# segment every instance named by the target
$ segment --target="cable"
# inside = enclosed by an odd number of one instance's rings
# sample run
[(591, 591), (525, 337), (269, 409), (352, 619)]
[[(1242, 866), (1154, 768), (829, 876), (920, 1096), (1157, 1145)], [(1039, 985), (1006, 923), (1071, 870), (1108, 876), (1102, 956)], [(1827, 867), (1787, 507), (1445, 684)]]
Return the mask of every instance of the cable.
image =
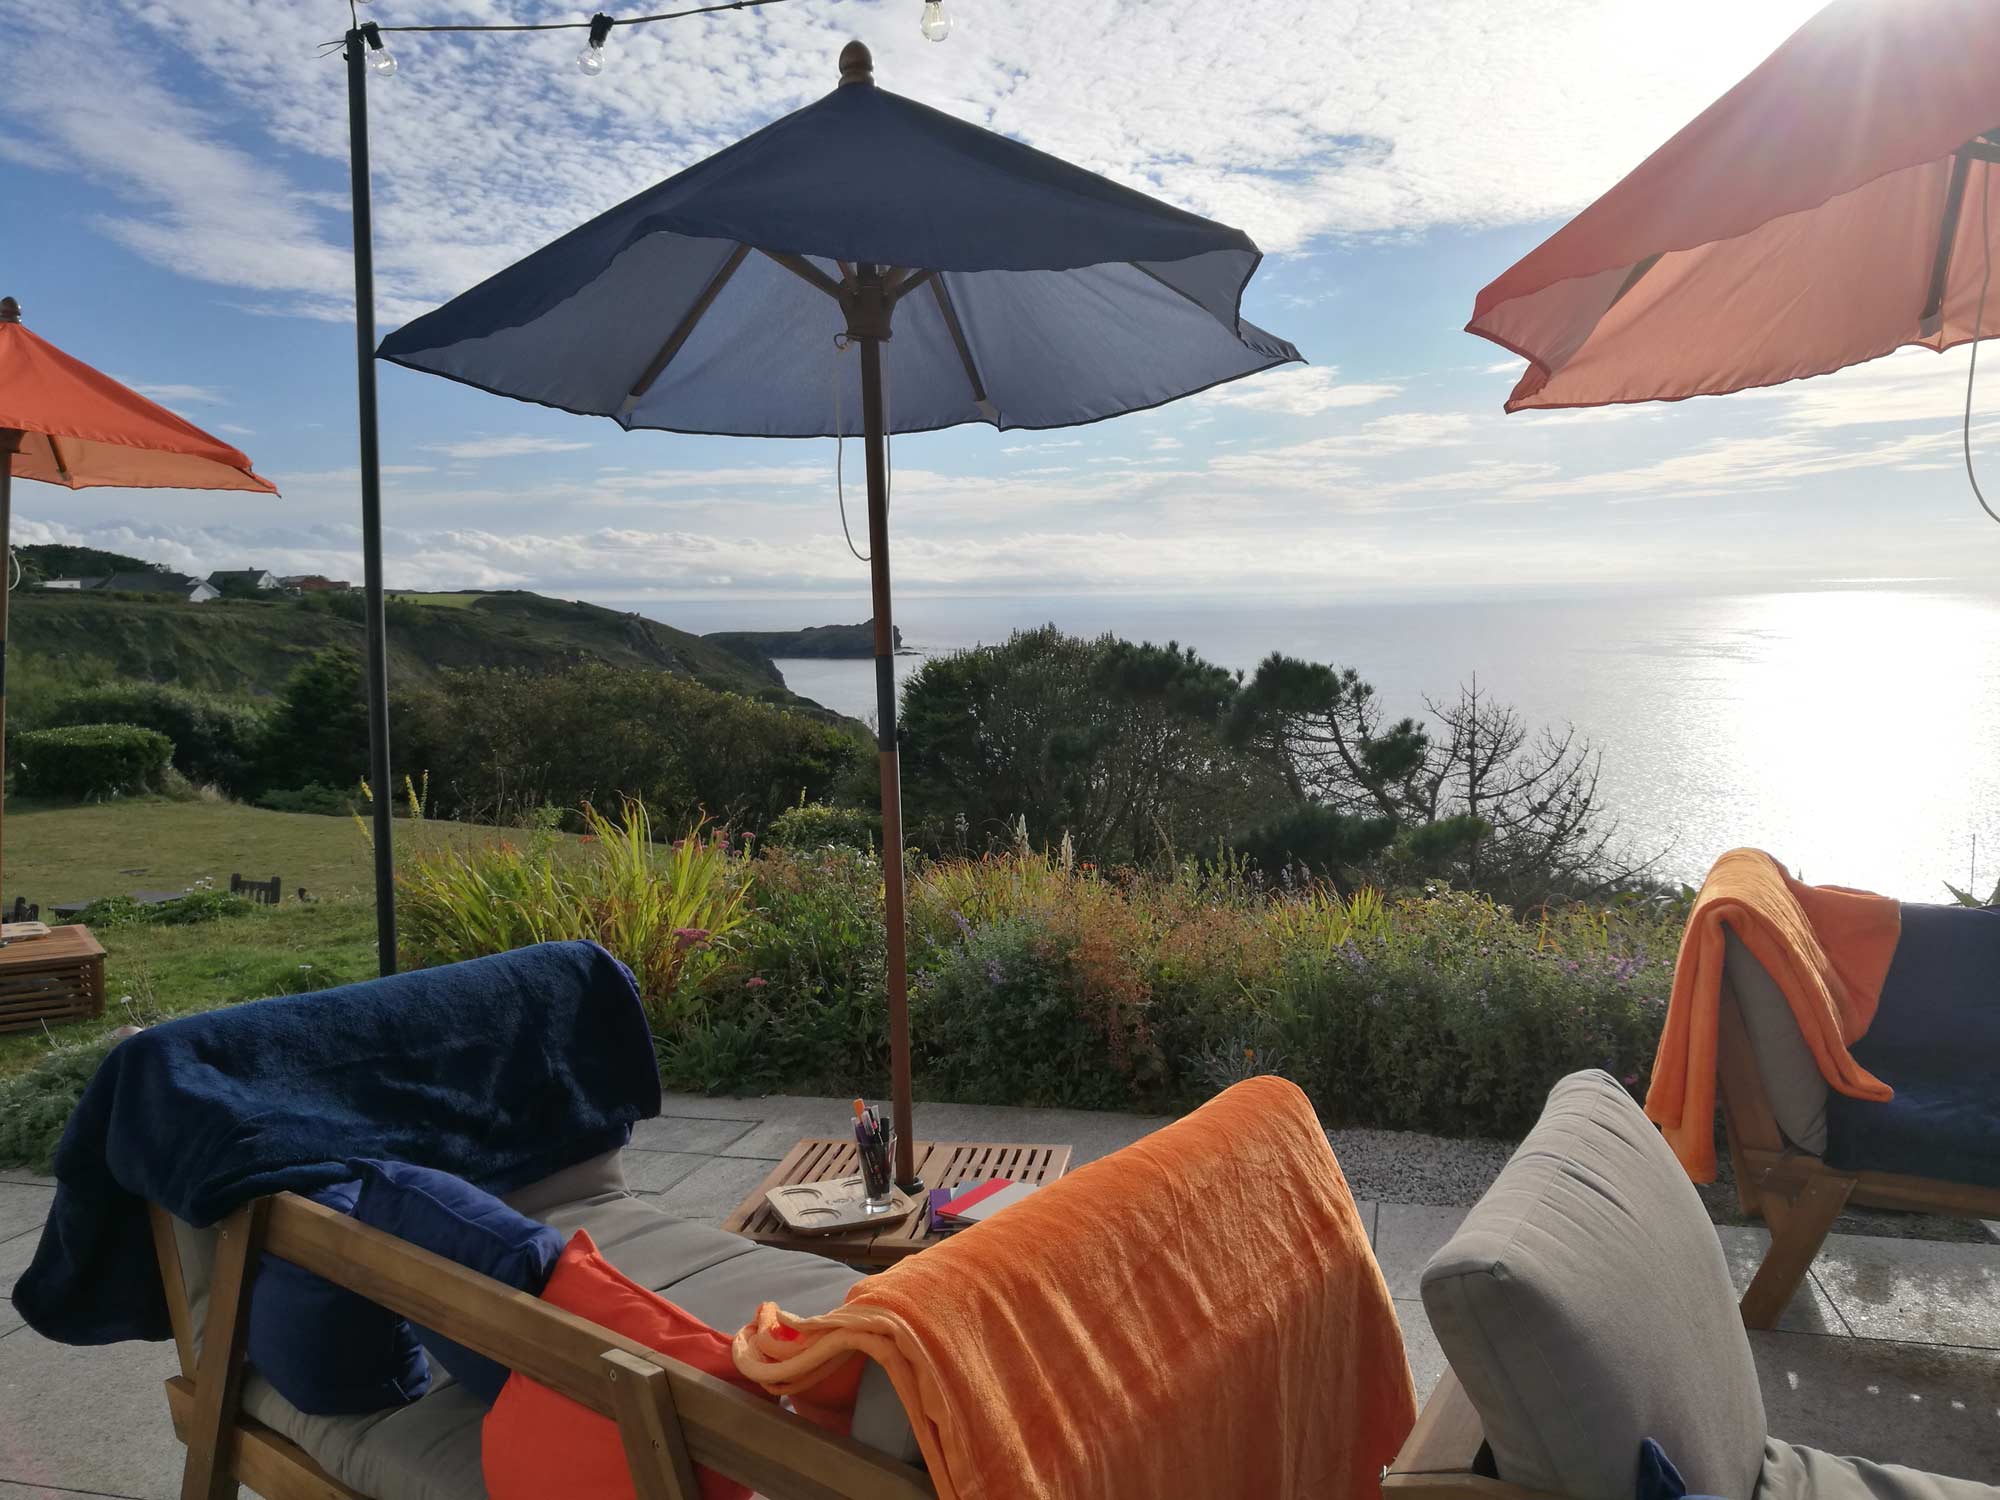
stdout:
[(1989, 208), (1992, 165), (1982, 162), (1981, 236), (1984, 249), (1984, 263), (1980, 293), (1973, 332), (1962, 434), (1965, 467), (1975, 498), (1989, 519), (2000, 525), (2000, 518), (1982, 492), (1974, 467), (1970, 436), (1975, 382), (1980, 341), (1983, 331), (1983, 319), (1992, 272), (1991, 235)]
[(861, 554), (853, 542), (844, 507), (844, 447), (838, 387), (838, 355), (852, 346), (852, 340), (844, 333), (834, 335), (833, 346), (837, 358), (830, 363), (830, 390), (832, 401), (834, 435), (836, 439), (836, 482), (837, 500), (844, 539), (851, 554), (865, 565), (872, 563), (871, 557)]
[[(528, 32), (591, 28), (594, 22), (587, 20), (565, 22), (484, 24), (378, 25), (382, 33), (451, 33)], [(643, 25), (725, 10), (739, 10), (784, 2), (784, 0), (721, 0), (721, 3), (707, 4), (680, 10), (633, 17), (610, 18), (613, 27)], [(350, 0), (351, 14), (354, 8)]]

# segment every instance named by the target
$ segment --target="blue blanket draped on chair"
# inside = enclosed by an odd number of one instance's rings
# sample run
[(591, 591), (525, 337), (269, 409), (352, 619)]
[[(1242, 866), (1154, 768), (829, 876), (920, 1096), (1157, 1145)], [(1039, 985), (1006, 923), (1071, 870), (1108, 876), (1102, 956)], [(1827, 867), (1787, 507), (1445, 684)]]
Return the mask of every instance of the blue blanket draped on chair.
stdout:
[(150, 1200), (195, 1226), (209, 1225), (250, 1199), (282, 1190), (310, 1191), (351, 1175), (343, 1163), (358, 1156), (402, 1160), (453, 1172), (498, 1194), (625, 1143), (634, 1121), (658, 1114), (661, 1090), (649, 1030), (630, 971), (595, 943), (565, 941), (306, 995), (254, 1002), (175, 1020), (116, 1045), (90, 1081), (57, 1149), (57, 1191), (36, 1254), (14, 1290), (13, 1303), (30, 1326), (51, 1339), (76, 1344), (167, 1338), (171, 1331), (145, 1207)]
[(1829, 1093), (1827, 1162), (1844, 1170), (1897, 1173), (2000, 1189), (2000, 1036), (2000, 910), (1905, 903), (1901, 933), (1871, 1028), (1852, 1048), (1855, 1058), (1896, 1091), (1887, 1103), (1856, 1100), (1836, 1092)]

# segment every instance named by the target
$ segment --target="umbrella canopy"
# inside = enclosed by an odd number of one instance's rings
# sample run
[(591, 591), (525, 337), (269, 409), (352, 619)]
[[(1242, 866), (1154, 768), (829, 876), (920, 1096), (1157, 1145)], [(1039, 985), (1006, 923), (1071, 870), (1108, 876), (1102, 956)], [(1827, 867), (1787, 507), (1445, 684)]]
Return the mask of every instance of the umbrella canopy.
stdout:
[(883, 825), (887, 994), (898, 1184), (915, 1192), (903, 906), (904, 891), (887, 515), (886, 435), (983, 421), (1001, 429), (1076, 425), (1150, 407), (1299, 358), (1293, 346), (1242, 320), (1239, 301), (1261, 255), (1249, 238), (1005, 138), (874, 87), (869, 51), (857, 41), (842, 51), (840, 88), (576, 230), (383, 340), (379, 357), (506, 395), (637, 427), (706, 434), (794, 437), (859, 433), (865, 440)]
[(10, 297), (0, 301), (0, 428), (23, 434), (12, 461), (11, 475), (75, 489), (98, 486), (252, 490), (275, 495), (276, 487), (252, 471), (250, 459), (237, 450), (38, 337), (19, 321), (19, 307)]
[[(94, 486), (232, 489), (277, 494), (275, 486), (253, 472), (247, 456), (52, 345), (22, 326), (17, 301), (0, 297), (0, 566), (10, 561), (11, 481), (17, 476), (75, 489)], [(9, 577), (0, 577), (0, 764), (4, 764), (6, 654)]]
[(1768, 59), (1610, 191), (1480, 293), (1468, 329), (1531, 361), (1506, 409), (1601, 405), (1722, 393), (1824, 373), (1916, 343), (1940, 351), (2000, 327), (2000, 296), (1974, 327), (1996, 231), (1986, 220), (1987, 178), (2000, 158), (2000, 7), (1989, 0), (1838, 0), (1805, 24)]
[(1250, 238), (1001, 136), (871, 85), (864, 70), (855, 81), (602, 215), (382, 340), (381, 358), (505, 395), (636, 427), (705, 434), (783, 437), (852, 435), (862, 429), (860, 384), (833, 346), (850, 322), (829, 290), (859, 264), (931, 273), (894, 288), (893, 334), (882, 350), (895, 433), (984, 421), (1003, 429), (1071, 426), (1146, 408), (1301, 357), (1293, 346), (1240, 319), (1240, 296), (1262, 257)]

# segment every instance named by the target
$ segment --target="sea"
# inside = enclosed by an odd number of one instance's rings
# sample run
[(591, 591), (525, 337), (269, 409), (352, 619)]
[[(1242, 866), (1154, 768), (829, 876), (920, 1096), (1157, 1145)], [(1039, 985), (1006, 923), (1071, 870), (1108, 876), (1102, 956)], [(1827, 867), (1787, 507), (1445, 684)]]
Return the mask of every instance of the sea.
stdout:
[[(1696, 883), (1718, 853), (1744, 844), (1768, 850), (1807, 881), (1863, 887), (1911, 900), (1950, 900), (1945, 881), (1989, 893), (2000, 878), (2000, 593), (1923, 583), (1809, 588), (1778, 592), (1335, 604), (1248, 599), (914, 597), (898, 604), (903, 679), (929, 655), (1005, 639), (1011, 630), (1051, 621), (1071, 632), (1183, 643), (1223, 666), (1250, 671), (1272, 650), (1358, 669), (1390, 713), (1419, 715), (1469, 682), (1518, 709), (1531, 726), (1572, 727), (1601, 753), (1601, 804), (1622, 850), (1656, 860), (1659, 874)], [(712, 600), (630, 605), (685, 629), (774, 629), (867, 618), (865, 601), (843, 612), (825, 602)], [(794, 692), (873, 724), (873, 667), (866, 661), (779, 660)]]

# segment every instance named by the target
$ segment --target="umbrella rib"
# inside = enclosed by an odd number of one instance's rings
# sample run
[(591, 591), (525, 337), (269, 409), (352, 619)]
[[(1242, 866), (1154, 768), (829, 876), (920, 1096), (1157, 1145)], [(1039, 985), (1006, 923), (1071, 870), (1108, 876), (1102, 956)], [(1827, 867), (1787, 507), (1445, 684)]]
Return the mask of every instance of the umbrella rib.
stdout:
[(48, 444), (51, 458), (65, 484), (74, 487), (73, 477), (58, 448), (54, 434), (45, 432), (44, 439)]
[(1929, 288), (1920, 319), (1919, 332), (1921, 336), (1933, 335), (1940, 328), (1952, 254), (1957, 234), (1972, 157), (1969, 146), (1955, 153), (1939, 230), (1939, 235), (1929, 281)]
[(1625, 279), (1607, 307), (1606, 312), (1617, 306), (1658, 263), (1662, 257), (1662, 253), (1656, 253), (1645, 257), (1634, 264)]
[(975, 403), (989, 403), (989, 398), (978, 371), (958, 317), (941, 274), (934, 274), (929, 282), (934, 297), (969, 381)]
[(739, 243), (733, 249), (629, 391), (624, 406), (626, 414), (646, 394), (681, 348), (748, 254), (749, 246)]
[(838, 300), (842, 294), (842, 286), (802, 256), (784, 252), (775, 252), (759, 247), (760, 253), (793, 273), (826, 294)]
[(920, 286), (930, 281), (939, 274), (934, 269), (902, 273), (884, 288), (892, 307)]

